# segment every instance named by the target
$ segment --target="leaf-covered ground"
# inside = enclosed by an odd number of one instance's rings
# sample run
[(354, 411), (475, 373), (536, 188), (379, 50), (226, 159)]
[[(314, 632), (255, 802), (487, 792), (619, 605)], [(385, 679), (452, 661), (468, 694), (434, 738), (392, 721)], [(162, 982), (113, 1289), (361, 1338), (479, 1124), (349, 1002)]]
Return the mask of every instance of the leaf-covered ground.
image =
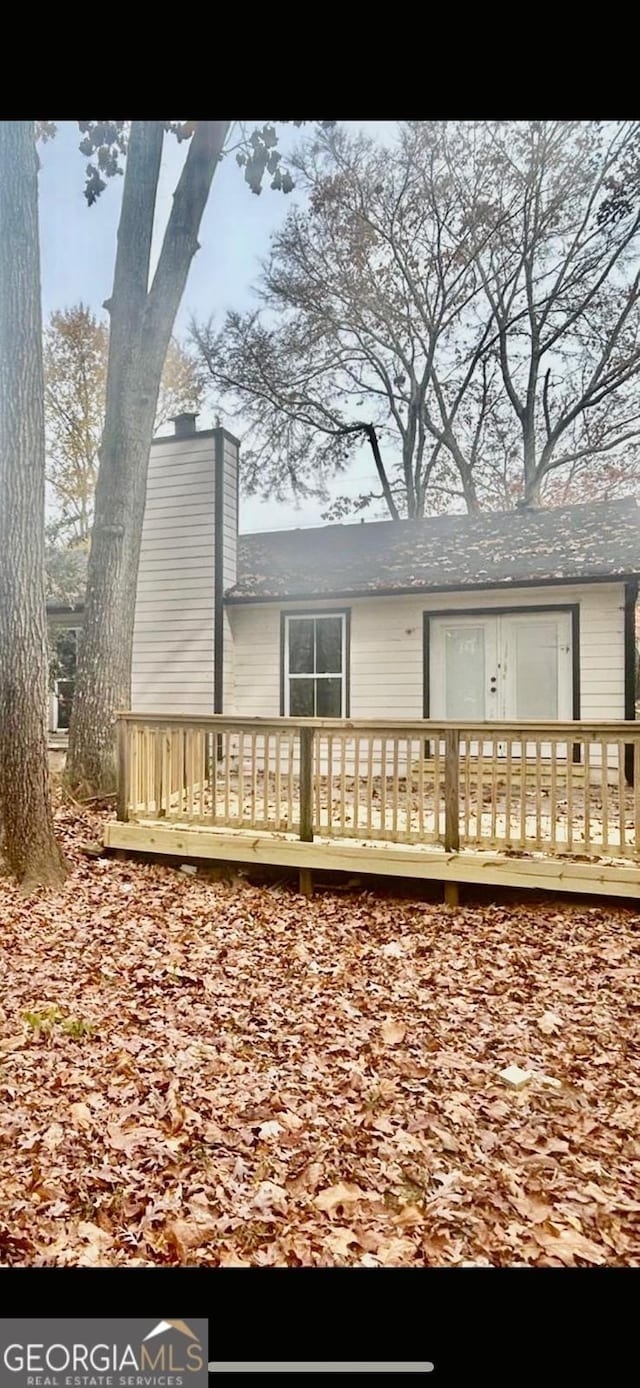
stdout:
[[(307, 901), (287, 888), (214, 881), (164, 866), (84, 857), (77, 845), (99, 834), (99, 821), (67, 814), (60, 821), (74, 867), (61, 894), (25, 902), (5, 879), (0, 880), (0, 1264), (194, 1264), (216, 1265), (637, 1264), (640, 1260), (639, 916), (629, 909), (557, 902), (469, 906), (461, 910), (374, 894), (323, 891)], [(521, 1091), (510, 1090), (499, 1073), (510, 1064), (535, 1075)]]

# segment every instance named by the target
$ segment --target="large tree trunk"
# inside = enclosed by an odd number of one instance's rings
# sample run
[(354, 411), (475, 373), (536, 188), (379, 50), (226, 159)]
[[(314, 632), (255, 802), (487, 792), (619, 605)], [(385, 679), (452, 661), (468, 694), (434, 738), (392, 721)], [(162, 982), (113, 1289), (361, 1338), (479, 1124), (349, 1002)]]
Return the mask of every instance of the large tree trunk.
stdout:
[(105, 425), (101, 447), (83, 629), (71, 722), (67, 777), (71, 785), (85, 795), (108, 795), (116, 790), (114, 719), (118, 709), (129, 706), (131, 661), (137, 577), (144, 510), (148, 462), (160, 382), (170, 338), (192, 260), (198, 246), (197, 233), (230, 122), (198, 122), (176, 192), (157, 267), (150, 290), (148, 284), (155, 203), (164, 131), (162, 122), (133, 122), (127, 159), (112, 298), (108, 305), (111, 317)]
[(64, 877), (64, 860), (55, 838), (50, 800), (46, 722), (48, 681), (44, 561), (45, 468), (44, 406), (37, 171), (34, 125), (31, 121), (0, 121), (0, 799), (6, 860), (27, 891), (38, 885), (58, 885)]
[(115, 712), (129, 707), (131, 660), (139, 552), (144, 512), (148, 456), (155, 414), (155, 401), (150, 408), (140, 405), (140, 397), (127, 391), (119, 402), (121, 410), (109, 412), (102, 442), (95, 503), (95, 516), (88, 567), (84, 626), (80, 646), (75, 696), (72, 714), (67, 778), (80, 794), (111, 794), (116, 788), (113, 741)]

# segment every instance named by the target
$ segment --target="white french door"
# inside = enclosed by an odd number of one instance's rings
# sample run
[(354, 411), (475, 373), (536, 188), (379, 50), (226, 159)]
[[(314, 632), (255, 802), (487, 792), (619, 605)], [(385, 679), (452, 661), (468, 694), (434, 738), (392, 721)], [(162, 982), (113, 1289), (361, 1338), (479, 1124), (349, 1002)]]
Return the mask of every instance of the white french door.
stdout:
[(475, 616), (467, 615), (433, 618), (430, 622), (430, 718), (463, 721), (571, 720), (572, 716), (572, 650), (570, 613), (560, 610)]

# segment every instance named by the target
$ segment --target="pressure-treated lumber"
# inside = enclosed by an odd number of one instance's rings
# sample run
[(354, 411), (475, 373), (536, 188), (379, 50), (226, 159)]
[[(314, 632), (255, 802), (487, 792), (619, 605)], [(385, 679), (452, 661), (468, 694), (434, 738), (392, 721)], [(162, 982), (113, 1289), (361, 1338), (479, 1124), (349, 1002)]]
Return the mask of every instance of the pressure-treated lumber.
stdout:
[(434, 848), (378, 844), (361, 845), (323, 840), (309, 843), (281, 835), (246, 832), (229, 832), (159, 823), (124, 823), (112, 820), (105, 825), (104, 840), (107, 847), (174, 857), (246, 863), (258, 866), (276, 865), (297, 870), (303, 868), (344, 872), (353, 875), (368, 873), (378, 875), (510, 887), (617, 896), (640, 899), (640, 866), (582, 862), (550, 858), (514, 857), (494, 853), (472, 852), (448, 853)]

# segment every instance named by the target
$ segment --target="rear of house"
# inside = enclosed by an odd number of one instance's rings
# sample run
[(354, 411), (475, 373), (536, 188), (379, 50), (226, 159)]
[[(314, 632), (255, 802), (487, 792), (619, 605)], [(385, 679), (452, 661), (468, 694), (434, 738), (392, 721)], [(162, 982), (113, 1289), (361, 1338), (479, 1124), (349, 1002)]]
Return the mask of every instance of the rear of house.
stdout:
[(328, 528), (240, 537), (240, 578), (226, 596), (234, 648), (233, 700), (227, 711), (242, 714), (491, 721), (633, 718), (636, 577), (640, 556), (638, 509), (626, 502), (532, 512)]
[(464, 881), (551, 883), (566, 889), (640, 893), (636, 856), (640, 833), (640, 735), (635, 725), (635, 608), (640, 559), (640, 514), (634, 500), (412, 521), (322, 527), (243, 536), (238, 533), (238, 442), (221, 428), (197, 434), (192, 419), (178, 422), (178, 434), (155, 442), (151, 456), (136, 606), (131, 713), (120, 720), (120, 824), (108, 827), (109, 844), (297, 866), (343, 866)]
[(136, 612), (132, 706), (141, 711), (223, 712), (236, 715), (482, 720), (622, 719), (635, 716), (635, 602), (640, 560), (640, 514), (634, 500), (592, 503), (555, 509), (324, 527), (238, 536), (238, 444), (224, 429), (155, 441), (151, 456)]
[[(174, 435), (154, 441), (151, 453), (137, 595), (132, 674), (132, 707), (141, 712), (368, 719), (418, 719), (494, 722), (634, 719), (635, 713), (635, 611), (640, 558), (640, 511), (633, 499), (560, 508), (333, 526), (250, 535), (238, 534), (238, 443), (225, 429), (195, 431), (195, 416), (181, 416)], [(65, 647), (52, 700), (52, 717), (66, 725), (81, 612), (52, 612), (50, 619)]]

